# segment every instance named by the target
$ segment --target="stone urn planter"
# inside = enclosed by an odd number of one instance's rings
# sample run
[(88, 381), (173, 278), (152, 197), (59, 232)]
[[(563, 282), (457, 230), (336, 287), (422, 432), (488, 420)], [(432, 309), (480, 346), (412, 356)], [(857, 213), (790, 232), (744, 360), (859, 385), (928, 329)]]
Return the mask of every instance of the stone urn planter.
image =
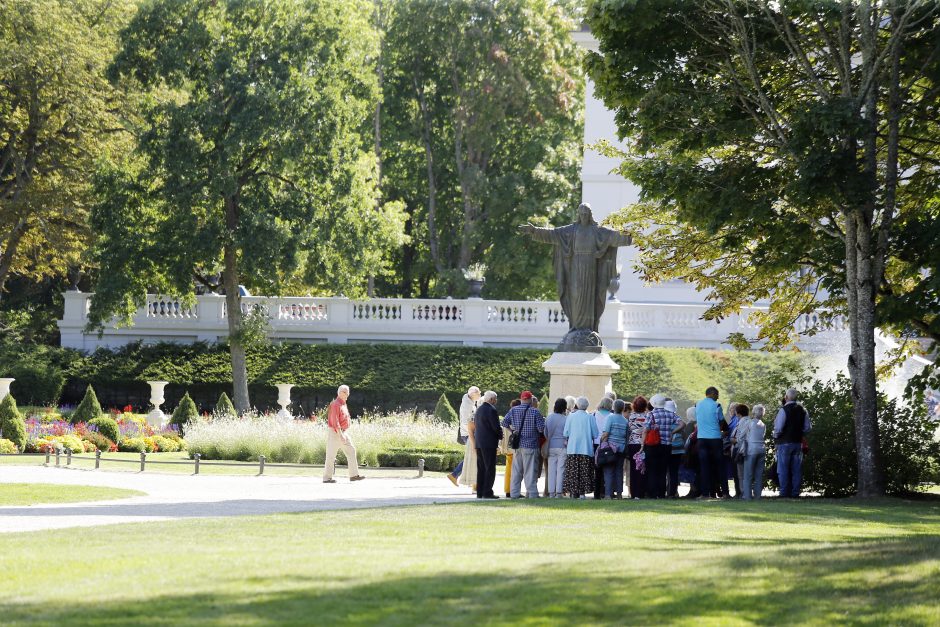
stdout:
[(10, 385), (16, 380), (13, 378), (0, 378), (0, 402), (10, 393)]
[(169, 382), (165, 381), (147, 381), (151, 389), (150, 403), (152, 404), (153, 408), (146, 418), (147, 424), (151, 426), (160, 428), (164, 426), (168, 420), (167, 416), (160, 408), (164, 400), (164, 391)]
[(291, 404), (290, 392), (294, 385), (292, 384), (276, 384), (278, 391), (278, 398), (277, 402), (281, 409), (276, 413), (277, 418), (283, 421), (289, 421), (293, 420), (293, 414), (286, 408)]
[(482, 279), (470, 279), (468, 282), (469, 289), (469, 293), (468, 298), (481, 299), (482, 297), (482, 289), (486, 281)]

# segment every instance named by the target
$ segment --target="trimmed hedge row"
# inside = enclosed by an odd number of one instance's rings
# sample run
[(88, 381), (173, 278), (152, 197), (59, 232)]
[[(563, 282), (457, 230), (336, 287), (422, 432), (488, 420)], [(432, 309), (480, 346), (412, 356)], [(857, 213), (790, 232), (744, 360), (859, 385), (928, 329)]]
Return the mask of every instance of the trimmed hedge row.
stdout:
[[(247, 363), (253, 404), (260, 409), (275, 409), (277, 393), (272, 384), (289, 381), (297, 386), (292, 393), (295, 410), (308, 412), (331, 401), (339, 383), (352, 385), (351, 407), (387, 410), (403, 407), (432, 411), (444, 393), (452, 406), (456, 407), (469, 385), (495, 390), (506, 403), (525, 388), (541, 396), (547, 391), (549, 379), (541, 364), (552, 354), (550, 350), (400, 345), (311, 345), (287, 343), (267, 346), (248, 352)], [(211, 344), (133, 344), (114, 351), (102, 349), (86, 356), (74, 350), (31, 346), (24, 357), (24, 346), (2, 343), (0, 347), (0, 373), (23, 361), (61, 371), (67, 382), (60, 401), (71, 404), (80, 400), (88, 384), (93, 384), (104, 407), (132, 405), (146, 411), (150, 394), (145, 380), (168, 380), (165, 410), (174, 408), (186, 391), (201, 411), (212, 411), (222, 391), (231, 394), (231, 369), (226, 345)], [(701, 397), (707, 385), (717, 385), (724, 398), (753, 402), (777, 398), (783, 388), (800, 382), (808, 368), (806, 358), (789, 353), (785, 354), (657, 348), (632, 352), (612, 351), (611, 356), (622, 368), (613, 378), (614, 389), (623, 397), (661, 392), (675, 398), (682, 409)]]

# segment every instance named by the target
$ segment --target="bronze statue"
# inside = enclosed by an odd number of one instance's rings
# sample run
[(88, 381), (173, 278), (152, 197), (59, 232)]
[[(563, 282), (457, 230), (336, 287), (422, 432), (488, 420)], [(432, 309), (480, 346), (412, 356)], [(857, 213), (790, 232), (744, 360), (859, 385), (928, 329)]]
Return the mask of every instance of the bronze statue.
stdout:
[(578, 222), (566, 226), (554, 228), (542, 228), (529, 224), (521, 225), (519, 229), (537, 241), (554, 244), (554, 266), (560, 302), (569, 323), (569, 331), (558, 347), (558, 351), (579, 352), (601, 352), (603, 345), (597, 332), (606, 301), (607, 286), (616, 274), (616, 256), (618, 247), (632, 244), (632, 237), (628, 234), (599, 226), (593, 219), (590, 205), (584, 203), (578, 207)]

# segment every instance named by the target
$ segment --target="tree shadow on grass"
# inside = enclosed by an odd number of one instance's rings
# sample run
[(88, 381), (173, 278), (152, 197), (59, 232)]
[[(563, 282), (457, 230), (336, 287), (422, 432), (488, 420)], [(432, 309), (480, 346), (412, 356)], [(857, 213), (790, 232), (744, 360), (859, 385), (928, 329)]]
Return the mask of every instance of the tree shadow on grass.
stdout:
[[(6, 623), (32, 622), (100, 625), (215, 624), (283, 625), (288, 624), (416, 625), (437, 624), (658, 624), (676, 622), (748, 622), (767, 624), (850, 622), (878, 624), (930, 624), (940, 620), (940, 608), (936, 593), (940, 586), (940, 533), (833, 543), (825, 550), (785, 547), (778, 550), (762, 550), (755, 555), (736, 553), (712, 557), (708, 570), (691, 558), (686, 577), (662, 571), (661, 562), (651, 558), (647, 571), (626, 573), (616, 560), (596, 559), (562, 565), (545, 564), (536, 568), (513, 571), (511, 562), (492, 563), (481, 558), (478, 573), (455, 572), (449, 567), (430, 572), (370, 576), (371, 563), (323, 563), (313, 573), (285, 572), (279, 577), (258, 577), (248, 573), (205, 573), (223, 591), (217, 594), (179, 591), (150, 598), (57, 603), (54, 596), (42, 603), (0, 603), (0, 615)], [(912, 579), (910, 572), (916, 568), (920, 576)]]

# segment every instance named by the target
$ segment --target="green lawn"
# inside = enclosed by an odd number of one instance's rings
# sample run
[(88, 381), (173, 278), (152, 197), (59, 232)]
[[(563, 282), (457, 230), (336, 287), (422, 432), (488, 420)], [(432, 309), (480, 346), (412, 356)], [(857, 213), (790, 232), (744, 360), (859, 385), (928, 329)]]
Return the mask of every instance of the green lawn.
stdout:
[[(174, 453), (148, 453), (146, 472), (193, 474), (193, 462), (184, 451)], [(139, 453), (107, 453), (103, 454), (100, 470), (107, 471), (139, 472)], [(213, 466), (211, 462), (203, 461), (200, 467), (200, 474), (225, 475), (257, 475), (259, 467), (257, 463), (251, 463), (238, 466)], [(267, 464), (264, 474), (278, 476), (322, 476), (323, 467), (299, 468), (278, 468)], [(44, 465), (45, 455), (9, 455), (0, 457), (0, 468), (4, 465)], [(411, 469), (390, 469), (380, 471), (376, 469), (365, 467), (362, 473), (377, 476), (416, 477), (416, 471)], [(94, 452), (80, 455), (90, 459), (73, 458), (71, 467), (79, 469), (94, 469)], [(183, 461), (188, 463), (179, 465), (149, 464), (154, 461)], [(444, 477), (446, 473), (426, 471), (425, 477)], [(121, 459), (134, 463), (109, 462), (108, 459)], [(66, 466), (66, 458), (64, 454), (60, 456), (60, 465)], [(339, 476), (345, 476), (346, 470), (344, 466), (338, 469)], [(54, 466), (54, 456), (50, 456), (50, 466)]]
[(120, 499), (144, 495), (143, 492), (132, 490), (90, 486), (72, 486), (52, 484), (28, 483), (0, 483), (0, 506), (17, 506), (43, 504), (50, 504)]
[[(719, 502), (496, 502), (121, 525), (95, 530), (39, 532), (0, 535), (0, 613), (4, 623), (141, 624), (229, 624), (250, 625), (313, 624), (471, 625), (476, 624), (783, 624), (787, 623), (940, 624), (940, 500), (884, 501)], [(56, 560), (44, 559), (50, 546), (75, 548), (55, 552)]]

